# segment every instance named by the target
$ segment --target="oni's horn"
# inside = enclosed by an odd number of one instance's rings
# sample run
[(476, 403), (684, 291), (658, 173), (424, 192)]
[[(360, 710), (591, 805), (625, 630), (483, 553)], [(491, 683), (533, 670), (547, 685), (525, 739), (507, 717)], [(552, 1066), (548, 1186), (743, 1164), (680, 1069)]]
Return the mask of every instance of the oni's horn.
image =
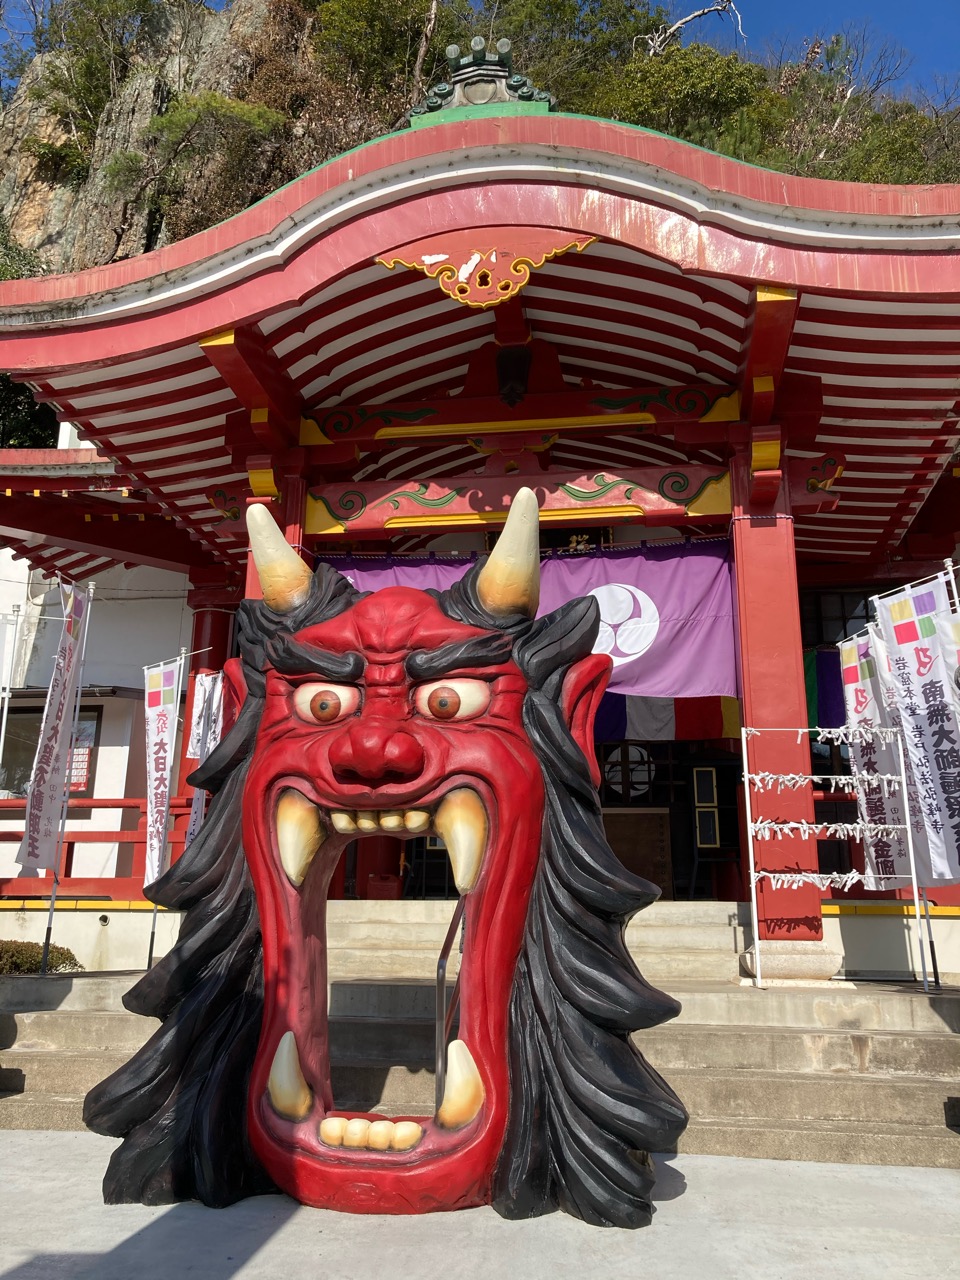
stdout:
[(265, 603), (276, 612), (288, 613), (305, 602), (309, 594), (313, 576), (309, 568), (287, 541), (265, 505), (256, 504), (247, 507), (246, 518), (251, 550), (257, 570)]
[(539, 606), (540, 585), (539, 510), (536, 495), (529, 487), (519, 489), (511, 504), (501, 536), (478, 577), (477, 592), (484, 609), (495, 616), (524, 613), (533, 618)]

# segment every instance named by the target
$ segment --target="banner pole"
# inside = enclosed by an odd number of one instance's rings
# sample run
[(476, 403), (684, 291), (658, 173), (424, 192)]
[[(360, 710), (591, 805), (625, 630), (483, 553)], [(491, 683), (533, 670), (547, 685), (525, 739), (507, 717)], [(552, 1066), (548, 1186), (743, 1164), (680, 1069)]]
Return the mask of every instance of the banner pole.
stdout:
[(960, 613), (960, 597), (958, 594), (955, 567), (953, 559), (948, 557), (944, 560), (944, 564), (952, 591), (952, 596), (951, 609), (954, 614)]
[(82, 698), (84, 661), (91, 606), (96, 583), (90, 581), (87, 589), (77, 670), (75, 699), (72, 724), (67, 757), (67, 765), (58, 831), (55, 862), (53, 870), (53, 884), (41, 960), (40, 975), (44, 976), (47, 972), (57, 891), (59, 884), (59, 868), (65, 837), (72, 777), (73, 761)]
[(935, 987), (940, 990), (942, 986), (939, 971), (935, 945), (932, 930), (930, 910), (925, 888), (921, 888), (921, 894), (924, 906), (924, 912), (926, 920), (929, 947)]
[[(186, 646), (182, 646), (177, 661), (177, 672), (174, 701), (175, 716), (179, 722), (180, 697), (182, 686), (183, 669), (188, 652)], [(154, 954), (159, 904), (155, 902), (153, 908), (147, 962), (147, 971), (152, 968)], [(170, 789), (169, 784), (167, 788), (163, 830), (165, 839), (160, 854), (161, 863), (165, 861), (165, 855), (169, 840), (170, 800)], [(161, 865), (160, 876), (164, 874), (166, 868)], [(176, 747), (176, 735), (174, 734), (173, 746)]]
[(753, 821), (750, 788), (751, 782), (749, 768), (746, 726), (741, 726), (741, 739), (743, 766), (745, 812), (747, 830), (751, 896), (751, 916), (754, 939), (754, 962), (755, 966), (754, 985), (759, 988), (761, 983), (760, 935), (759, 931), (755, 855), (753, 833)]
[(16, 655), (21, 613), (21, 607), (18, 603), (13, 608), (14, 627), (10, 655), (9, 671), (2, 673), (2, 712), (0, 712), (0, 766), (2, 762), (8, 724), (8, 716), (10, 703), (12, 695), (12, 684)]
[(929, 983), (927, 971), (922, 927), (920, 915), (920, 903), (911, 819), (908, 797), (905, 760), (902, 735), (898, 732), (896, 740), (901, 781), (902, 794), (906, 799), (905, 809), (906, 817), (906, 838), (914, 899), (915, 915), (921, 962), (923, 989), (929, 993)]
[[(920, 586), (926, 583), (931, 582), (942, 576), (943, 571), (941, 570), (923, 577), (912, 582), (876, 594), (869, 597), (871, 602), (901, 593), (909, 588)], [(874, 605), (875, 613), (876, 609)]]

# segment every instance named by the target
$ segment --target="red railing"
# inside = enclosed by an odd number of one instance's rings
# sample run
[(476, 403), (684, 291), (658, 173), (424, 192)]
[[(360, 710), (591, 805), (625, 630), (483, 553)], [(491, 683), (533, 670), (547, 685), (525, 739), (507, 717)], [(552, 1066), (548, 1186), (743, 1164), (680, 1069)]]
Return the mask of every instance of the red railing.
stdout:
[[(89, 898), (129, 901), (144, 900), (142, 891), (146, 857), (146, 802), (145, 798), (123, 799), (93, 798), (69, 801), (66, 831), (60, 857), (58, 900)], [(92, 843), (117, 844), (121, 847), (118, 858), (119, 875), (107, 877), (75, 876), (71, 874), (75, 845)], [(0, 878), (0, 898), (49, 899), (52, 878), (46, 874), (36, 878)], [(78, 813), (98, 810), (122, 810), (130, 814), (129, 825), (113, 830), (94, 829), (70, 823)], [(170, 860), (175, 861), (183, 851), (191, 803), (188, 798), (178, 797), (171, 800), (172, 831)], [(0, 799), (0, 820), (20, 818), (25, 823), (26, 801), (18, 799)], [(22, 825), (15, 829), (0, 831), (0, 843), (20, 845), (25, 831)]]

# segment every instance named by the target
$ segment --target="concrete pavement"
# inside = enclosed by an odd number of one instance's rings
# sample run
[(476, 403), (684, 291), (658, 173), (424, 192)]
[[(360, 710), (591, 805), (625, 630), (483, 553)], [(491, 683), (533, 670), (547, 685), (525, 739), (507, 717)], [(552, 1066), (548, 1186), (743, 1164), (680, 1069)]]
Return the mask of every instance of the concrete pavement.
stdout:
[(452, 1280), (514, 1280), (615, 1280), (642, 1275), (651, 1280), (861, 1280), (960, 1277), (960, 1172), (952, 1170), (816, 1164), (685, 1155), (659, 1160), (658, 1207), (652, 1227), (636, 1232), (595, 1230), (559, 1214), (529, 1222), (507, 1223), (489, 1209), (406, 1218), (362, 1217), (305, 1209), (280, 1196), (257, 1198), (218, 1212), (192, 1203), (153, 1209), (140, 1206), (103, 1207), (99, 1182), (114, 1142), (87, 1132), (0, 1132), (0, 1280), (251, 1280), (263, 1277), (328, 1280)]

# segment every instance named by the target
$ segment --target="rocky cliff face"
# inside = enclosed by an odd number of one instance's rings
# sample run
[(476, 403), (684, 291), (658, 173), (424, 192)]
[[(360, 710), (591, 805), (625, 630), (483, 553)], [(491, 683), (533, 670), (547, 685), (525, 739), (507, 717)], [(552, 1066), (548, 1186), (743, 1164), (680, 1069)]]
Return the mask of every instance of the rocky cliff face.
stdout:
[[(32, 140), (60, 144), (66, 137), (57, 119), (30, 94), (43, 71), (43, 58), (36, 59), (24, 76), (15, 96), (0, 115), (0, 214), (6, 218), (15, 239), (26, 248), (38, 250), (49, 269), (60, 273), (100, 265), (114, 257), (127, 257), (158, 246), (170, 238), (161, 218), (146, 208), (129, 214), (120, 237), (124, 202), (109, 191), (103, 175), (104, 164), (118, 152), (132, 150), (152, 117), (163, 111), (173, 94), (215, 91), (231, 97), (251, 78), (254, 46), (268, 18), (270, 0), (237, 0), (228, 11), (217, 13), (197, 6), (168, 11), (164, 24), (144, 39), (135, 59), (134, 68), (104, 112), (97, 131), (87, 178), (78, 183), (44, 180), (40, 163), (31, 149)], [(199, 185), (210, 178), (199, 165), (187, 182)]]

